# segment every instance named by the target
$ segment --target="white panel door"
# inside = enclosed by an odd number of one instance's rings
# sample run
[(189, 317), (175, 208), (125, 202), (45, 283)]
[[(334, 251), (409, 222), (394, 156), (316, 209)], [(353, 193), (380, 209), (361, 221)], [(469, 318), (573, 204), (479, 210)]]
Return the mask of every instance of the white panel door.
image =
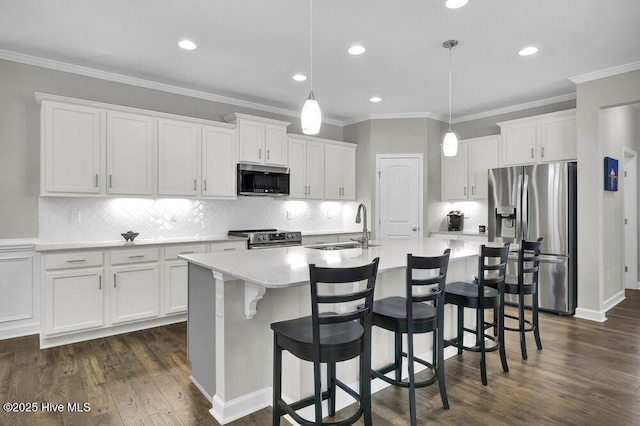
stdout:
[(24, 319), (28, 319), (33, 317), (33, 259), (32, 255), (22, 256), (16, 252), (15, 254), (0, 255), (0, 295), (0, 323)]
[(152, 117), (126, 113), (107, 111), (107, 193), (114, 194), (152, 195), (152, 183), (153, 123)]
[(104, 325), (103, 314), (104, 283), (102, 277), (102, 269), (79, 269), (73, 271), (51, 272), (46, 273), (45, 280), (45, 333), (48, 335), (101, 327)]
[(44, 130), (45, 170), (44, 191), (48, 192), (71, 193), (83, 193), (94, 194), (101, 193), (104, 183), (101, 178), (101, 145), (102, 141), (101, 118), (100, 110), (88, 107), (44, 101)]
[(442, 156), (441, 166), (442, 186), (442, 200), (467, 200), (470, 192), (468, 186), (469, 169), (468, 164), (468, 144), (460, 144), (456, 156)]
[(235, 133), (235, 129), (221, 128), (210, 126), (203, 126), (202, 131), (202, 176), (201, 191), (203, 196), (231, 198), (237, 198), (236, 185), (236, 155), (237, 149)]
[(422, 189), (422, 156), (418, 154), (409, 154), (405, 155), (377, 155), (378, 186), (378, 201), (379, 229), (377, 239), (400, 239), (422, 237), (422, 202), (423, 198)]
[(193, 196), (197, 194), (197, 166), (198, 125), (192, 123), (162, 119), (158, 119), (158, 195), (176, 195)]
[(469, 156), (468, 160), (469, 164), (469, 188), (468, 189), (469, 199), (488, 199), (488, 170), (499, 167), (499, 137), (496, 136), (486, 137), (486, 140), (477, 140), (468, 144)]
[(174, 314), (187, 312), (188, 300), (188, 266), (186, 261), (173, 261), (171, 262), (166, 262), (164, 266), (164, 285), (165, 289), (164, 296), (164, 314)]
[(286, 127), (272, 124), (265, 124), (265, 151), (263, 157), (265, 165), (281, 166), (286, 167), (288, 164), (288, 142), (286, 134)]
[(538, 157), (536, 153), (537, 139), (537, 124), (535, 120), (531, 120), (523, 122), (510, 124), (501, 127), (502, 149), (503, 166), (531, 164), (536, 162)]
[(263, 150), (265, 143), (265, 124), (262, 123), (244, 120), (238, 120), (238, 142), (239, 146), (238, 157), (238, 162), (251, 163), (264, 163), (262, 150)]
[(623, 223), (625, 263), (625, 271), (624, 276), (625, 288), (634, 289), (639, 289), (638, 270), (638, 248), (637, 229), (638, 225), (637, 164), (637, 153), (625, 149), (624, 158), (623, 186), (624, 219)]
[(558, 161), (576, 159), (577, 155), (576, 123), (574, 114), (562, 115), (557, 116), (545, 117), (539, 121), (538, 133), (540, 145), (539, 160), (542, 162), (554, 162)]
[(307, 199), (324, 199), (324, 174), (325, 170), (324, 153), (325, 144), (311, 141), (307, 141), (306, 146), (306, 167)]
[(289, 157), (290, 179), (290, 198), (306, 198), (307, 193), (306, 192), (306, 172), (307, 168), (306, 163), (306, 141), (298, 139), (290, 138), (289, 141)]
[(341, 150), (341, 200), (356, 200), (356, 148), (342, 147)]
[(325, 199), (332, 200), (339, 200), (342, 198), (341, 193), (342, 182), (341, 175), (341, 147), (337, 145), (325, 144), (325, 183), (324, 187), (325, 191)]
[(159, 287), (158, 264), (154, 264), (112, 267), (111, 310), (111, 324), (117, 324), (137, 320), (156, 317), (159, 313)]

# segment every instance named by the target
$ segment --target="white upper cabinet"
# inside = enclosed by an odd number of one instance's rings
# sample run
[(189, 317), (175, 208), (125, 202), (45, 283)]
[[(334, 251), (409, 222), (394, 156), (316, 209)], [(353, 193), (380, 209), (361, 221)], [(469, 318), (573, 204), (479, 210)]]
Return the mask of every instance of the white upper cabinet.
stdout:
[(91, 107), (47, 101), (42, 102), (42, 138), (43, 166), (41, 187), (43, 193), (99, 194), (103, 191), (104, 185), (101, 169), (101, 148), (103, 139), (101, 111)]
[(290, 123), (281, 121), (262, 118), (243, 114), (234, 113), (225, 117), (225, 121), (236, 124), (238, 128), (238, 162), (287, 167), (288, 163), (288, 144), (286, 130)]
[(203, 197), (237, 198), (236, 185), (236, 165), (237, 141), (235, 129), (214, 127), (215, 126), (202, 126), (202, 152), (201, 193)]
[(325, 144), (306, 139), (302, 137), (289, 137), (290, 188), (290, 198), (317, 199), (324, 199), (324, 177), (325, 167), (324, 156)]
[(531, 164), (576, 159), (577, 155), (577, 146), (575, 120), (575, 109), (557, 112), (498, 123), (501, 129), (502, 164), (505, 166)]
[(107, 111), (107, 129), (106, 133), (107, 143), (107, 172), (106, 193), (111, 194), (121, 194), (152, 195), (152, 166), (154, 138), (153, 131), (153, 117), (120, 112)]
[(488, 198), (488, 170), (499, 166), (499, 136), (488, 136), (459, 141), (458, 153), (451, 157), (442, 156), (442, 200), (465, 200), (484, 199)]
[(193, 123), (166, 119), (158, 119), (158, 195), (167, 195), (196, 196), (198, 189), (197, 184), (198, 134), (199, 126)]
[(355, 200), (355, 189), (356, 171), (355, 166), (356, 162), (355, 147), (351, 147), (327, 143), (325, 146), (325, 199), (334, 200)]

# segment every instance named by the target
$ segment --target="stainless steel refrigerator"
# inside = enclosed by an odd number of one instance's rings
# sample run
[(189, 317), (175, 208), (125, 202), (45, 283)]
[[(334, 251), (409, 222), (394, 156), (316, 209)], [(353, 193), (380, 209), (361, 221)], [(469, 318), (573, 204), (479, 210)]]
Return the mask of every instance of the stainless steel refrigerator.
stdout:
[[(576, 176), (577, 164), (573, 162), (554, 163), (491, 169), (488, 173), (488, 237), (489, 241), (505, 242), (509, 241), (516, 246), (522, 239), (535, 240), (539, 237), (543, 237), (542, 251), (539, 274), (539, 287), (538, 292), (540, 309), (570, 315), (574, 314), (577, 303), (577, 230), (576, 199)], [(517, 256), (514, 252), (510, 257), (507, 273), (513, 275), (517, 274)], [(511, 296), (514, 300), (518, 296)]]

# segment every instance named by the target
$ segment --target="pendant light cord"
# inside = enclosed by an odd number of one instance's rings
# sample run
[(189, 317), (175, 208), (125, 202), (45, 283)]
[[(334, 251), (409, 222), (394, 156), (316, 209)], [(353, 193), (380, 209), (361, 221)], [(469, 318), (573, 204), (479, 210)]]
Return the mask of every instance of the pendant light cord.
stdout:
[(451, 125), (452, 127), (452, 58), (452, 46), (449, 46), (449, 132), (453, 131), (452, 130)]
[(310, 85), (311, 93), (313, 90), (313, 44), (312, 40), (313, 40), (312, 36), (313, 14), (313, 0), (310, 0), (309, 15), (309, 40), (310, 62)]

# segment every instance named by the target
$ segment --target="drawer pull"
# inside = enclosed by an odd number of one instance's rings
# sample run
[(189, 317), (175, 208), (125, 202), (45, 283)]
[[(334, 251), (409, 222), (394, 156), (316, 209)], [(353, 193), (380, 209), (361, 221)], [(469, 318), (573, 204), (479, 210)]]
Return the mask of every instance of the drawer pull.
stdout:
[(222, 250), (227, 251), (233, 251), (237, 249), (235, 248), (225, 248)]
[(192, 254), (195, 252), (193, 251), (183, 251), (185, 252), (180, 252), (180, 255), (187, 254)]
[(68, 260), (67, 263), (79, 263), (86, 262), (86, 259), (76, 259), (72, 260)]
[(135, 255), (133, 256), (129, 256), (129, 259), (136, 259), (143, 258), (146, 256), (144, 255)]
[(102, 290), (102, 275), (99, 275), (99, 290)]
[(114, 288), (118, 287), (117, 286), (117, 275), (118, 274), (114, 273)]
[(323, 244), (326, 242), (324, 241), (318, 241), (314, 244)]

